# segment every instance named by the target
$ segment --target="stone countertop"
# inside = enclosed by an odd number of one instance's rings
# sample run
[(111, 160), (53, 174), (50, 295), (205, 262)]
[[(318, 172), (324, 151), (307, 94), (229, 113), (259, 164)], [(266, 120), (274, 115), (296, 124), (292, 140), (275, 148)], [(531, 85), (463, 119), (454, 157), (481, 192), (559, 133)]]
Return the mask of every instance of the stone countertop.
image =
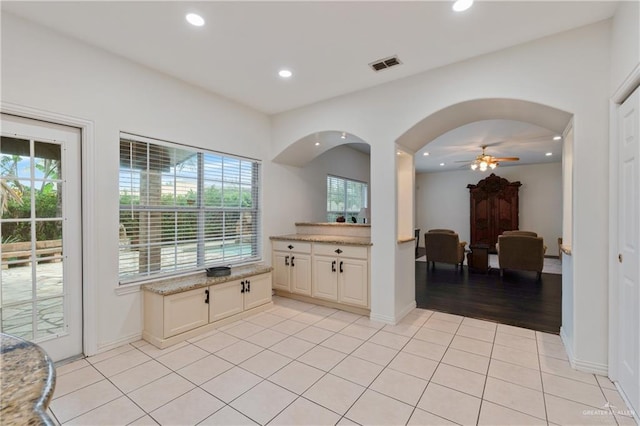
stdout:
[(273, 236), (270, 237), (271, 240), (297, 241), (327, 243), (345, 245), (355, 245), (370, 246), (372, 245), (370, 237), (359, 237), (345, 236), (327, 235), (305, 234), (287, 234), (289, 235)]
[(338, 222), (296, 222), (295, 225), (298, 226), (325, 226), (348, 227), (369, 227), (372, 225), (368, 224), (360, 223)]
[(0, 399), (0, 417), (2, 424), (43, 425), (54, 425), (53, 420), (45, 413), (52, 397), (55, 384), (55, 369), (51, 359), (42, 348), (35, 344), (0, 332), (0, 374), (1, 378)]
[(177, 278), (164, 280), (163, 282), (146, 284), (141, 289), (165, 296), (191, 290), (210, 286), (270, 272), (274, 268), (262, 265), (249, 265), (251, 266), (232, 267), (230, 275), (219, 277), (207, 277), (205, 272), (195, 275), (183, 278)]

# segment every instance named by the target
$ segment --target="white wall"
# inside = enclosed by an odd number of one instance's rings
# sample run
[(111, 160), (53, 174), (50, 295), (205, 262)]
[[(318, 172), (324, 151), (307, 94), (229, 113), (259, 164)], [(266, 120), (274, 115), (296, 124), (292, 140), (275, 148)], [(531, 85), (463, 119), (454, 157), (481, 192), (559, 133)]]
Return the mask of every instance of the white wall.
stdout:
[[(546, 163), (545, 164), (510, 166), (499, 166), (493, 173), (510, 181), (520, 181), (522, 185), (519, 191), (519, 229), (537, 232), (543, 238), (547, 247), (547, 255), (558, 255), (557, 237), (562, 237), (562, 163)], [(470, 243), (470, 200), (468, 184), (474, 184), (488, 176), (489, 172), (484, 173), (467, 169), (447, 172), (421, 173), (416, 175), (416, 227), (420, 228), (423, 235), (428, 229), (441, 228), (453, 229), (459, 233), (461, 239)], [(420, 245), (424, 247), (424, 240), (422, 236)]]
[[(608, 104), (610, 73), (610, 21), (605, 21), (482, 56), (407, 78), (273, 116), (273, 151), (275, 155), (300, 138), (318, 131), (339, 129), (354, 134), (371, 145), (371, 186), (373, 202), (372, 233), (372, 314), (381, 318), (395, 318), (397, 311), (394, 287), (405, 285), (395, 281), (395, 270), (403, 266), (396, 256), (400, 251), (395, 242), (396, 189), (392, 184), (396, 172), (393, 158), (395, 141), (415, 124), (443, 108), (469, 100), (499, 98), (518, 99), (550, 106), (574, 114), (574, 177), (573, 274), (565, 274), (579, 284), (574, 291), (575, 321), (566, 332), (572, 336), (576, 365), (601, 372), (607, 369), (607, 303), (608, 249), (606, 244), (593, 244), (608, 240), (608, 163), (601, 160), (608, 157)], [(380, 218), (391, 225), (384, 227)]]
[(640, 2), (636, 1), (620, 1), (613, 19), (612, 32), (611, 65), (611, 77), (610, 90), (613, 93), (640, 63)]
[[(95, 130), (95, 191), (87, 202), (94, 205), (96, 229), (91, 230), (99, 242), (95, 256), (97, 282), (87, 283), (97, 288), (97, 334), (98, 350), (127, 340), (139, 338), (141, 334), (141, 292), (118, 295), (118, 209), (119, 131), (125, 131), (259, 159), (268, 160), (270, 122), (268, 116), (181, 82), (52, 32), (6, 13), (2, 13), (2, 101), (91, 120)], [(265, 188), (274, 185), (268, 172), (263, 174)], [(274, 200), (265, 199), (264, 208), (269, 209)]]

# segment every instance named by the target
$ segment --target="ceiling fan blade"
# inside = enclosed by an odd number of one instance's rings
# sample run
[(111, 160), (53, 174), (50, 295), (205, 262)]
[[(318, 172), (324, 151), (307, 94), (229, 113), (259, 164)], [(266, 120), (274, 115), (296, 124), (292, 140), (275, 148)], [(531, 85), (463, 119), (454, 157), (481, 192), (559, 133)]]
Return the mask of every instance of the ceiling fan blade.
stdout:
[(472, 160), (457, 160), (453, 162), (460, 163), (470, 163), (476, 160), (474, 159), (470, 159)]
[(501, 158), (494, 158), (493, 160), (498, 162), (513, 161), (519, 161), (519, 157), (503, 157)]

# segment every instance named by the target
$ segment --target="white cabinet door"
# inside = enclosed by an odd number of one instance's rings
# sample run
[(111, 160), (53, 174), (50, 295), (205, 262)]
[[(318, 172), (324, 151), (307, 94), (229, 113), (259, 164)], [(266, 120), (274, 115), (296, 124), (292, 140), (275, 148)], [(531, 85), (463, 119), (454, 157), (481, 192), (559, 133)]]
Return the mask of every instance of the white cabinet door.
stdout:
[(210, 286), (210, 302), (209, 321), (212, 322), (217, 321), (235, 314), (241, 313), (243, 311), (244, 301), (243, 293), (241, 291), (241, 285), (239, 280), (233, 281), (221, 284)]
[(312, 296), (329, 300), (336, 301), (338, 300), (337, 278), (337, 261), (336, 257), (332, 257), (319, 255), (314, 255), (313, 262)]
[(365, 260), (351, 259), (338, 259), (338, 267), (339, 301), (342, 303), (364, 307), (368, 307), (369, 303), (368, 286), (368, 262)]
[(164, 298), (164, 339), (193, 329), (207, 324), (209, 320), (209, 306), (205, 303), (206, 297), (206, 288), (201, 288), (166, 296)]
[(295, 293), (311, 296), (311, 256), (307, 254), (302, 254), (292, 253), (292, 256), (290, 260), (290, 265), (291, 291)]
[(271, 301), (271, 293), (272, 289), (271, 278), (271, 274), (263, 274), (257, 276), (251, 277), (243, 280), (245, 284), (244, 301), (244, 309), (250, 309), (262, 305)]
[(274, 270), (273, 277), (273, 288), (289, 292), (291, 291), (290, 282), (290, 260), (291, 256), (288, 252), (278, 251), (273, 251), (273, 266)]

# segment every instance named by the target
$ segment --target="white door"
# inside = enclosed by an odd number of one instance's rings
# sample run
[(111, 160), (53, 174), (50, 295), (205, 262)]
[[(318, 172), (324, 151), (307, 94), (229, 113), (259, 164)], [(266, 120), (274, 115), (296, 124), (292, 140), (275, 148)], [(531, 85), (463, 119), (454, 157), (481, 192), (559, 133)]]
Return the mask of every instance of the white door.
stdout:
[(618, 306), (619, 310), (618, 371), (619, 384), (636, 411), (640, 410), (640, 324), (640, 289), (639, 274), (640, 252), (638, 245), (640, 233), (640, 144), (639, 140), (640, 118), (640, 89), (636, 89), (634, 93), (620, 106), (618, 114), (619, 154), (618, 164), (619, 178), (618, 224), (619, 253)]
[(42, 346), (54, 361), (82, 354), (82, 249), (81, 226), (81, 138), (79, 129), (2, 114), (2, 134), (0, 144), (1, 219), (0, 226), (2, 265), (0, 280), (0, 331), (37, 343)]

